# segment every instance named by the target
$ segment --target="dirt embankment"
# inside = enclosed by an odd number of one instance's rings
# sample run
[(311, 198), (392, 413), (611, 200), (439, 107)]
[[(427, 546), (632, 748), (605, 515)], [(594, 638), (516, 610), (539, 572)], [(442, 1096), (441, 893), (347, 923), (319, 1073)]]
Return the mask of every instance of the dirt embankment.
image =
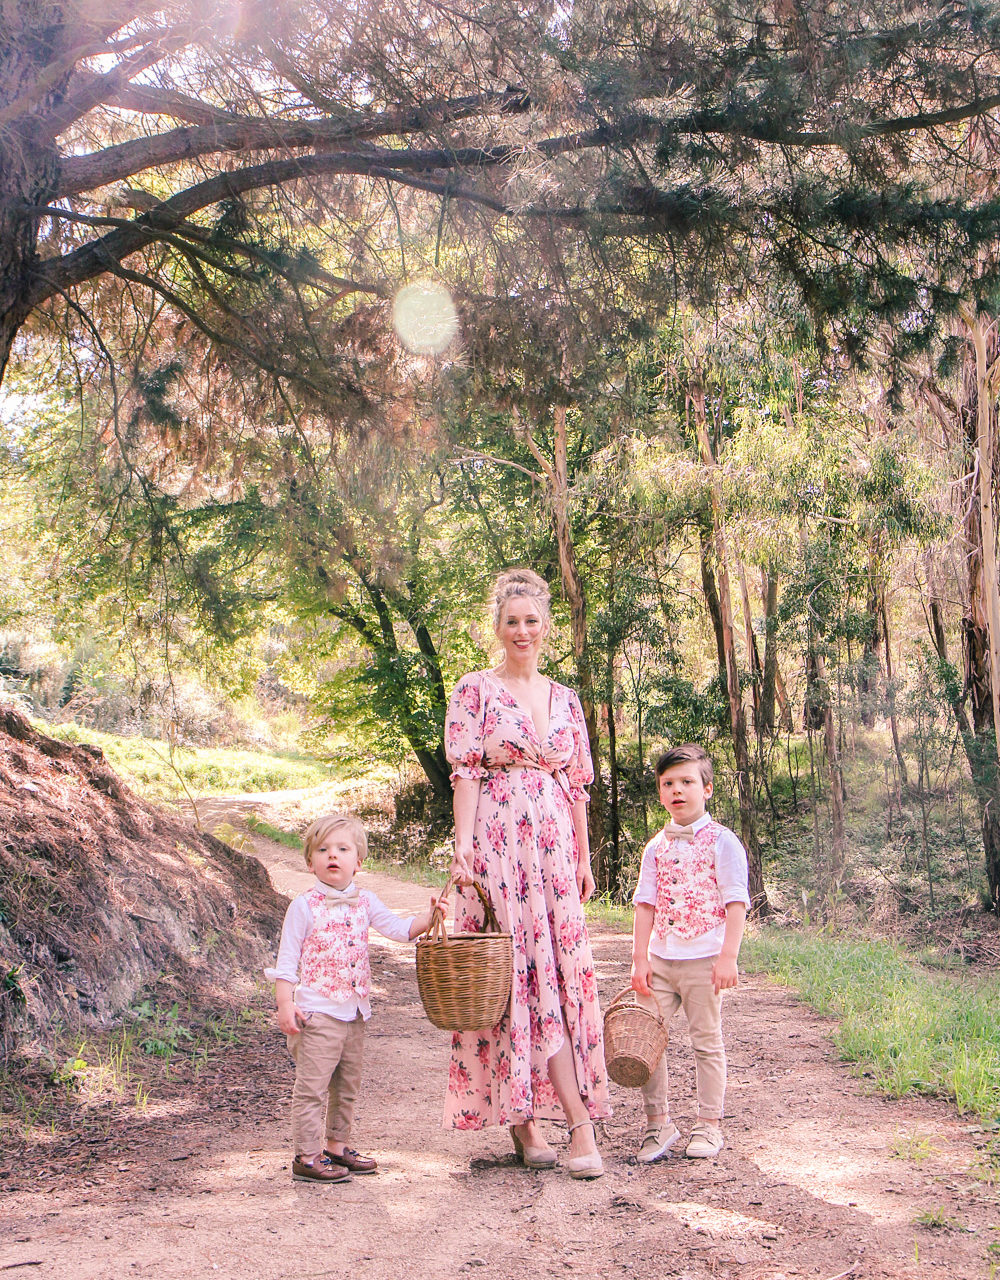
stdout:
[(8, 1052), (27, 1034), (46, 1042), (52, 1027), (101, 1026), (118, 1017), (147, 985), (166, 979), (183, 992), (205, 991), (259, 969), (279, 930), (284, 905), (260, 863), (134, 795), (104, 761), (99, 748), (72, 746), (39, 733), (18, 713), (0, 703), (0, 1040)]

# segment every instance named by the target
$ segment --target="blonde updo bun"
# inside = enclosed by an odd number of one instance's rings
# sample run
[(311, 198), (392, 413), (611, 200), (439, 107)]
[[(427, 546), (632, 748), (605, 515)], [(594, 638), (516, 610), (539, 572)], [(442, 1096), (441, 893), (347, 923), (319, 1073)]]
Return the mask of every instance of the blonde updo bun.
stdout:
[(498, 632), (506, 603), (514, 597), (529, 597), (536, 601), (543, 618), (548, 619), (550, 615), (550, 588), (542, 577), (531, 569), (523, 568), (511, 568), (501, 573), (496, 580), (490, 599), (490, 607), (494, 631)]

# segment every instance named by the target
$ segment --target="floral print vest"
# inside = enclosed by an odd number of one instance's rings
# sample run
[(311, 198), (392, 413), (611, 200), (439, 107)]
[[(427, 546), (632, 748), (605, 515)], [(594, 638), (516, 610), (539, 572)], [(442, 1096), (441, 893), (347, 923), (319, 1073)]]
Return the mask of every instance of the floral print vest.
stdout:
[(709, 822), (696, 833), (692, 841), (670, 839), (665, 830), (661, 835), (655, 855), (656, 869), (656, 901), (653, 930), (656, 937), (663, 941), (669, 933), (687, 941), (711, 931), (726, 920), (726, 912), (722, 903), (715, 872), (715, 853), (717, 837), (722, 828), (714, 822)]
[(369, 909), (367, 900), (362, 894), (354, 905), (341, 903), (329, 908), (324, 893), (316, 888), (306, 896), (313, 916), (314, 927), (303, 944), (300, 962), (300, 982), (336, 1003), (367, 999), (370, 995), (371, 979), (368, 951)]

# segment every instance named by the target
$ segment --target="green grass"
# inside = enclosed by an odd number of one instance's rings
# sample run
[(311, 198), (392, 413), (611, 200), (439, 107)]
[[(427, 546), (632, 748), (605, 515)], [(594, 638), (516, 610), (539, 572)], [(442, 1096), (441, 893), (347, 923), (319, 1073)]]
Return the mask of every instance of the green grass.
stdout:
[(597, 894), (586, 903), (584, 910), (588, 922), (623, 932), (631, 932), (633, 920), (633, 908), (631, 903), (622, 903), (614, 901), (609, 895)]
[(163, 741), (139, 737), (123, 737), (83, 728), (71, 723), (52, 725), (39, 723), (36, 727), (52, 736), (73, 743), (88, 742), (100, 747), (109, 763), (136, 791), (149, 798), (172, 799), (183, 796), (185, 789), (195, 796), (223, 795), (311, 787), (330, 782), (333, 777), (331, 769), (315, 759), (293, 753), (273, 754), (243, 750), (212, 748), (175, 748), (172, 761), (169, 744)]
[(890, 943), (847, 940), (814, 933), (792, 934), (767, 929), (747, 938), (742, 955), (743, 966), (789, 986), (816, 1010), (840, 1020), (833, 1039), (843, 1058), (858, 1065), (859, 1073), (870, 1077), (880, 1091), (894, 1098), (919, 1093), (951, 1099), (962, 1113), (973, 1112), (989, 1124), (1000, 1123), (1000, 979), (929, 972)]
[(278, 827), (262, 819), (258, 814), (251, 812), (244, 819), (246, 826), (252, 831), (272, 841), (293, 849), (299, 850), (303, 849), (303, 841), (297, 834)]

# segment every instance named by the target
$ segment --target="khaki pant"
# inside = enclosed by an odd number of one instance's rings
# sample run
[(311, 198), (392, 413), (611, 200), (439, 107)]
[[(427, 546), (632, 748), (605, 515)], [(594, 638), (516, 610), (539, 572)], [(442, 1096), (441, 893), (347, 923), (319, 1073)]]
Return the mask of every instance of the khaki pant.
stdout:
[(365, 1023), (360, 1012), (352, 1022), (345, 1022), (315, 1011), (309, 1021), (297, 1034), (287, 1037), (288, 1048), (296, 1064), (296, 1073), (292, 1096), (292, 1123), (294, 1150), (297, 1155), (315, 1155), (334, 1142), (348, 1142), (362, 1076), (363, 1047)]
[[(651, 973), (650, 984), (662, 1018), (667, 1025), (679, 1007), (683, 1008), (688, 1020), (690, 1037), (695, 1058), (699, 1117), (719, 1121), (723, 1118), (726, 1080), (726, 1060), (721, 1027), (721, 994), (715, 995), (711, 978), (716, 957), (685, 960), (669, 960), (650, 954)], [(665, 1056), (660, 1061), (642, 1091), (646, 1115), (669, 1115), (667, 1096), (668, 1073)]]

